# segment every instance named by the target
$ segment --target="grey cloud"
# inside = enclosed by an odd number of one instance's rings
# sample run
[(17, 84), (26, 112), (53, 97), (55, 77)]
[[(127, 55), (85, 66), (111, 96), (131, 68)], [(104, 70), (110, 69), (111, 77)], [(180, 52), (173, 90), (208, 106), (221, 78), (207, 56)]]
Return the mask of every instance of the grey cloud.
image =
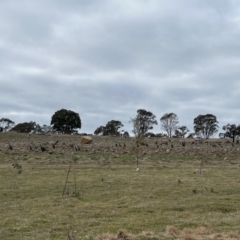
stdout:
[[(62, 108), (70, 109), (78, 112), (82, 118), (83, 126), (82, 131), (92, 132), (99, 126), (105, 124), (112, 119), (122, 120), (125, 130), (131, 131), (130, 118), (136, 116), (136, 109), (143, 108), (153, 112), (158, 120), (165, 112), (175, 112), (179, 117), (180, 125), (186, 125), (192, 129), (193, 118), (200, 114), (212, 113), (216, 115), (221, 123), (238, 123), (240, 116), (238, 112), (240, 47), (239, 42), (239, 17), (240, 4), (235, 1), (208, 0), (189, 1), (185, 0), (165, 1), (72, 1), (28, 1), (24, 0), (19, 2), (5, 1), (1, 4), (0, 17), (0, 117), (13, 117), (15, 121), (34, 121), (48, 124), (53, 113)], [(157, 132), (161, 131), (159, 125), (153, 129)]]

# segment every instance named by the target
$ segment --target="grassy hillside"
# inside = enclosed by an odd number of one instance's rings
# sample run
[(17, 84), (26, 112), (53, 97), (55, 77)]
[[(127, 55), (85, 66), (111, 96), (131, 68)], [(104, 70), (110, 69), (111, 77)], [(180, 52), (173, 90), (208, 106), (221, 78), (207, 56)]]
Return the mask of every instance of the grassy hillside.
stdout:
[[(94, 137), (94, 144), (81, 146), (78, 136), (44, 136), (10, 133), (0, 135), (0, 227), (1, 239), (129, 239), (236, 239), (240, 238), (239, 230), (240, 222), (240, 203), (239, 154), (238, 145), (233, 146), (225, 141), (213, 140), (209, 143), (193, 143), (190, 139), (184, 148), (178, 140), (166, 144), (167, 140), (148, 139), (144, 140), (148, 145), (139, 146), (139, 165), (140, 171), (136, 171), (136, 152), (134, 139)], [(11, 164), (18, 163), (22, 168), (21, 175)], [(67, 175), (68, 179), (64, 193), (62, 197)], [(40, 146), (45, 146), (46, 150), (42, 151)], [(13, 149), (9, 150), (9, 143)], [(75, 148), (79, 144), (80, 150)], [(56, 145), (54, 149), (52, 144)]]

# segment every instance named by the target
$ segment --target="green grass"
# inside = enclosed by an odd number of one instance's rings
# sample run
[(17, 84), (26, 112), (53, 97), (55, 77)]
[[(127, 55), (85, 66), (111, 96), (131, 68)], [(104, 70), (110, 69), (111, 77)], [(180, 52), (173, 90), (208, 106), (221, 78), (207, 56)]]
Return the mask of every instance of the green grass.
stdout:
[[(27, 239), (71, 239), (67, 236), (69, 232), (77, 239), (92, 240), (105, 233), (114, 234), (100, 237), (102, 240), (113, 239), (120, 229), (125, 229), (125, 233), (131, 233), (136, 239), (199, 239), (197, 235), (191, 238), (188, 236), (192, 230), (186, 228), (196, 229), (200, 227), (205, 227), (219, 233), (220, 239), (227, 239), (240, 238), (240, 178), (239, 165), (240, 153), (238, 146), (233, 148), (225, 145), (223, 149), (207, 147), (199, 144), (199, 149), (189, 144), (184, 149), (175, 142), (173, 149), (165, 145), (156, 150), (155, 141), (147, 140), (150, 148), (142, 148), (139, 160), (140, 171), (136, 172), (136, 157), (132, 150), (133, 139), (122, 140), (122, 138), (95, 138), (93, 145), (81, 146), (81, 151), (77, 152), (69, 147), (70, 143), (79, 144), (79, 136), (44, 136), (10, 133), (0, 135), (0, 238), (8, 240)], [(13, 188), (9, 188), (14, 174), (13, 163), (17, 163), (23, 166), (23, 172), (17, 175), (13, 184)], [(40, 149), (30, 152), (28, 148), (33, 141), (36, 146), (47, 143), (48, 151), (42, 153)], [(64, 197), (62, 195), (69, 165), (72, 165)], [(115, 148), (115, 142), (121, 141), (127, 144), (127, 149)], [(51, 146), (51, 141), (60, 140), (54, 151)], [(8, 142), (15, 146), (13, 151), (7, 150)], [(75, 171), (77, 190), (75, 195), (74, 171)], [(208, 239), (210, 233), (206, 233), (206, 237), (200, 239)], [(203, 174), (198, 174), (201, 166)], [(193, 231), (203, 232), (202, 228)], [(228, 232), (229, 236), (223, 234)]]
[[(76, 239), (85, 238), (93, 238), (102, 233), (116, 233), (121, 229), (125, 229), (130, 232), (136, 234), (142, 231), (151, 231), (155, 233), (164, 232), (168, 225), (173, 225), (180, 229), (187, 227), (195, 228), (200, 226), (204, 226), (220, 232), (239, 231), (240, 221), (240, 204), (239, 199), (240, 191), (239, 170), (232, 168), (225, 168), (209, 167), (204, 175), (194, 174), (194, 167), (144, 167), (137, 173), (135, 167), (79, 167), (75, 169), (77, 186), (79, 197), (70, 196), (74, 190), (74, 173), (70, 171), (67, 189), (70, 195), (65, 195), (63, 200), (61, 197), (67, 173), (68, 167), (28, 167), (23, 167), (23, 173), (17, 176), (15, 188), (9, 189), (13, 172), (13, 167), (0, 169), (0, 178), (1, 184), (0, 193), (0, 229), (1, 239), (66, 239), (67, 233), (67, 227), (70, 223)], [(193, 188), (197, 190), (196, 194), (192, 193)]]

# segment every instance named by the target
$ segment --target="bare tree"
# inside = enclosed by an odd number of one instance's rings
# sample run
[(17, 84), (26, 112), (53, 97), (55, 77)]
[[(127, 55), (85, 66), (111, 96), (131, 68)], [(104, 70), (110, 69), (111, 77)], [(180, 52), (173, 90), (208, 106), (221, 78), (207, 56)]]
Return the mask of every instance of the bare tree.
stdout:
[(178, 120), (178, 118), (176, 114), (174, 113), (169, 113), (164, 114), (160, 119), (161, 125), (162, 130), (166, 131), (169, 138), (173, 137), (172, 136), (178, 128), (177, 124), (179, 123)]
[(135, 118), (136, 119), (131, 119), (130, 122), (132, 122), (133, 126), (133, 130), (132, 131), (134, 135), (136, 138), (142, 136), (143, 136), (141, 128), (141, 124), (139, 119)]
[(136, 156), (137, 168), (137, 172), (139, 169), (139, 159), (141, 156), (141, 152), (139, 146), (140, 146), (143, 139), (144, 139), (144, 135), (142, 133), (142, 127), (141, 120), (137, 118), (133, 119), (132, 118), (130, 122), (133, 124), (133, 128), (132, 132), (134, 133), (135, 139), (135, 143), (133, 147), (133, 149), (132, 149)]

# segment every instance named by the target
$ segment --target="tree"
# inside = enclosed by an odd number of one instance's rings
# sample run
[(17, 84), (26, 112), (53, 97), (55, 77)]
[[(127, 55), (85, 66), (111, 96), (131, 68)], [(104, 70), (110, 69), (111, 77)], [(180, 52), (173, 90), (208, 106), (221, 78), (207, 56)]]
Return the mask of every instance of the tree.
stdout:
[(219, 138), (223, 139), (224, 138), (226, 137), (225, 134), (226, 133), (219, 133)]
[(207, 139), (215, 135), (218, 131), (218, 122), (216, 116), (215, 116), (211, 114), (208, 114), (204, 115), (199, 115), (198, 117), (194, 118), (194, 130), (196, 135), (201, 138)]
[(162, 133), (156, 133), (155, 136), (161, 138), (167, 138), (168, 136), (166, 134)]
[(194, 133), (189, 133), (187, 137), (188, 138), (194, 138), (196, 134)]
[(1, 119), (0, 120), (0, 127), (3, 131), (7, 131), (11, 129), (15, 124), (13, 121), (7, 118), (3, 118)]
[(156, 137), (155, 133), (151, 132), (149, 132), (145, 134), (144, 137)]
[(97, 128), (94, 132), (95, 135), (104, 135), (105, 131), (105, 126), (101, 126)]
[(129, 121), (133, 123), (133, 132), (135, 136), (138, 135), (145, 135), (148, 131), (149, 130), (153, 129), (153, 125), (157, 125), (156, 116), (152, 113), (143, 109), (139, 109), (138, 111), (137, 109), (137, 116)]
[(142, 132), (141, 125), (141, 121), (136, 117), (135, 119), (131, 119), (131, 121), (129, 121), (133, 124), (133, 128), (132, 132), (134, 133), (135, 137), (135, 145), (132, 146), (132, 150), (136, 157), (137, 169), (138, 172), (139, 170), (139, 159), (141, 156), (141, 152), (139, 147), (141, 144), (144, 138), (144, 134)]
[(124, 131), (122, 135), (125, 137), (129, 137), (130, 136), (128, 132), (126, 131)]
[(161, 126), (162, 130), (165, 130), (166, 131), (169, 138), (171, 138), (173, 134), (177, 129), (178, 128), (177, 124), (179, 123), (178, 120), (178, 118), (176, 114), (174, 113), (167, 113), (163, 115), (160, 120), (161, 122)]
[(78, 128), (81, 128), (81, 120), (79, 114), (70, 110), (62, 109), (60, 110), (55, 112), (53, 116), (52, 115), (51, 123), (49, 124), (53, 125), (53, 129), (57, 131), (59, 131), (63, 133), (72, 133), (76, 131), (77, 131)]
[(119, 129), (124, 126), (121, 122), (121, 121), (116, 120), (113, 120), (109, 121), (106, 125), (105, 131), (109, 134), (111, 135), (115, 135), (119, 136), (120, 134)]
[(111, 135), (115, 135), (119, 136), (120, 134), (119, 129), (124, 126), (121, 122), (121, 121), (116, 120), (112, 120), (110, 121), (105, 125), (107, 126), (101, 126), (97, 128), (94, 132), (95, 135), (104, 135), (102, 136)]
[(139, 121), (136, 117), (135, 119), (131, 119), (131, 121), (133, 125), (133, 129), (132, 131), (134, 135), (136, 138), (142, 136), (143, 136), (141, 128), (140, 119)]
[(49, 134), (57, 132), (52, 128), (54, 127), (46, 125), (40, 126), (39, 124), (35, 124), (34, 129), (29, 133), (32, 134)]
[(29, 133), (34, 130), (36, 126), (36, 122), (32, 122), (32, 121), (30, 122), (26, 122), (17, 124), (16, 126), (11, 129), (11, 131), (16, 131), (22, 133)]
[(224, 136), (230, 138), (234, 139), (233, 140), (234, 143), (234, 141), (236, 136), (240, 136), (240, 125), (236, 126), (235, 124), (228, 124), (224, 126), (223, 125), (223, 129), (225, 132)]
[(175, 136), (178, 138), (185, 138), (186, 134), (190, 131), (186, 126), (180, 126), (182, 127), (178, 127), (175, 131)]

